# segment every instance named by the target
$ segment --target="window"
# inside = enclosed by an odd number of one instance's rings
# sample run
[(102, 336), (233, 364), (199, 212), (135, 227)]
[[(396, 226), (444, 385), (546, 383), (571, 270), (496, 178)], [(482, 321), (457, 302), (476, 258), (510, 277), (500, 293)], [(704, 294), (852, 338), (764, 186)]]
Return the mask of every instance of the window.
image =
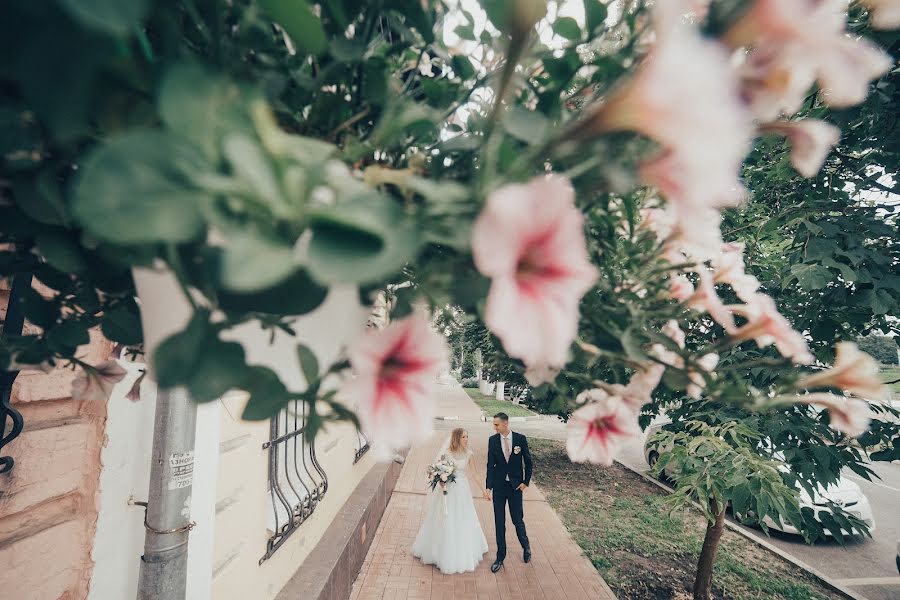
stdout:
[(262, 446), (269, 453), (268, 483), (271, 505), (268, 520), (269, 529), (272, 533), (267, 543), (266, 554), (259, 560), (260, 564), (272, 556), (287, 539), (314, 511), (328, 489), (327, 475), (316, 458), (315, 444), (309, 440), (304, 431), (307, 407), (303, 401), (297, 400), (292, 402), (271, 421), (271, 439)]

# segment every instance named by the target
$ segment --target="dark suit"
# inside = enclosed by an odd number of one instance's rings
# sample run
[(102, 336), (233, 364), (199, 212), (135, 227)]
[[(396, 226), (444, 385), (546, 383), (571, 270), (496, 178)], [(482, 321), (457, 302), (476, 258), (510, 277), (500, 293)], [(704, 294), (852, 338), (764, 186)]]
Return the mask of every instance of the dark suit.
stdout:
[(515, 489), (521, 484), (530, 485), (533, 466), (526, 436), (512, 431), (510, 454), (508, 463), (504, 453), (500, 434), (495, 434), (489, 438), (487, 457), (486, 478), (485, 488), (492, 491), (497, 548), (497, 559), (502, 561), (506, 555), (506, 504), (509, 504), (510, 517), (516, 529), (517, 536), (522, 547), (526, 550), (530, 548), (523, 517), (523, 508), (522, 491)]

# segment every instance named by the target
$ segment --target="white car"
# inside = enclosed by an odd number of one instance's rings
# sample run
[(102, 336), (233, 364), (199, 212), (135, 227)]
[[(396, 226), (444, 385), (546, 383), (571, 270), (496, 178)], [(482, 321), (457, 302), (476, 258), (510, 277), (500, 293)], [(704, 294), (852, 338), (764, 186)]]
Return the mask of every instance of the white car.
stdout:
[[(812, 497), (798, 485), (800, 509), (807, 507), (814, 511), (816, 520), (820, 521), (818, 515), (820, 511), (830, 511), (829, 501), (836, 504), (852, 515), (863, 521), (871, 532), (875, 531), (876, 526), (872, 510), (868, 499), (857, 484), (845, 477), (841, 476), (836, 483), (826, 487), (820, 486)], [(796, 534), (800, 533), (795, 527), (788, 523), (775, 522), (769, 515), (762, 520), (770, 528), (789, 534)], [(647, 462), (651, 467), (655, 466), (661, 452), (665, 452), (668, 448), (650, 449), (645, 440), (644, 452)], [(650, 426), (646, 432), (648, 440), (668, 422), (662, 422)], [(898, 570), (900, 570), (900, 542), (898, 542)], [(783, 456), (776, 453), (774, 458), (783, 460)], [(672, 475), (667, 466), (665, 475)], [(787, 473), (788, 468), (785, 466), (781, 468)]]

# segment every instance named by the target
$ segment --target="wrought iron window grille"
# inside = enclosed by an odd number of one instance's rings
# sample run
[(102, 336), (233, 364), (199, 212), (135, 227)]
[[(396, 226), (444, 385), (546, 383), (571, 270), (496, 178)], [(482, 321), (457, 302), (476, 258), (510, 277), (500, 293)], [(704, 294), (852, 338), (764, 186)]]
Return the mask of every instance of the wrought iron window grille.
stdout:
[[(11, 403), (12, 388), (18, 375), (18, 369), (8, 371), (0, 371), (0, 451), (23, 432), (24, 422), (21, 414)], [(31, 288), (33, 276), (31, 273), (18, 273), (13, 278), (7, 308), (6, 316), (0, 334), (4, 338), (15, 337), (21, 335), (25, 319), (21, 301), (26, 291)], [(0, 456), (0, 474), (7, 473), (13, 468), (15, 461), (12, 456)], [(6, 424), (7, 419), (12, 422), (7, 432)]]
[(354, 455), (354, 459), (353, 463), (354, 465), (359, 462), (364, 455), (370, 450), (370, 444), (368, 439), (362, 431), (357, 428), (357, 443)]
[(300, 526), (308, 519), (324, 496), (328, 488), (327, 474), (317, 460), (315, 445), (304, 432), (307, 406), (302, 400), (294, 400), (270, 422), (270, 441), (263, 444), (263, 449), (269, 452), (268, 487), (271, 500), (271, 511), (269, 515), (271, 535), (267, 542), (266, 552), (260, 560), (259, 565), (268, 560)]

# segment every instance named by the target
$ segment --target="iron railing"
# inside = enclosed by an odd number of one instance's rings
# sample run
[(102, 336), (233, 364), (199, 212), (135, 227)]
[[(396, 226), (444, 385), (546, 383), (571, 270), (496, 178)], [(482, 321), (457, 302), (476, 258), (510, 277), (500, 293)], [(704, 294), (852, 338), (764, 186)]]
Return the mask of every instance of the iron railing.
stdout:
[(270, 528), (272, 533), (267, 542), (266, 552), (259, 562), (261, 564), (273, 555), (298, 527), (309, 518), (328, 490), (327, 475), (317, 460), (314, 440), (310, 440), (304, 431), (307, 406), (302, 400), (291, 401), (288, 407), (271, 420), (271, 438), (262, 447), (269, 452), (268, 484), (271, 499)]

